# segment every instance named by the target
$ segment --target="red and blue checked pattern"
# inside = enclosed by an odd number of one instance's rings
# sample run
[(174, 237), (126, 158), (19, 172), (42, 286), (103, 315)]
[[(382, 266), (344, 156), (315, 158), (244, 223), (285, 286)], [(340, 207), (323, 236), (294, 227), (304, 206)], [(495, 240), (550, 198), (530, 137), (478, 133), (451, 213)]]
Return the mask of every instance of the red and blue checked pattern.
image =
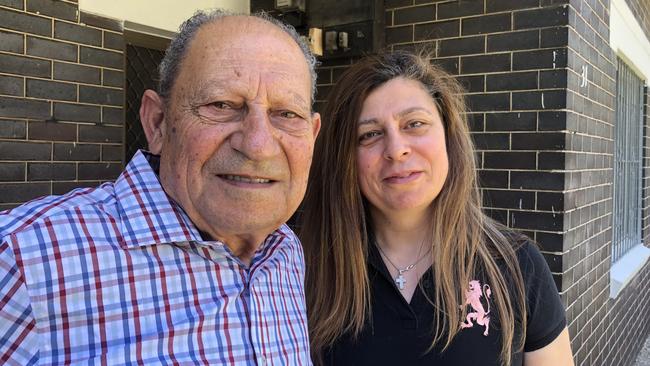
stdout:
[(75, 190), (63, 196), (41, 198), (0, 215), (0, 365), (54, 364), (99, 365), (172, 364), (293, 365), (310, 364), (303, 282), (304, 261), (301, 247), (293, 232), (285, 225), (269, 236), (253, 258), (250, 267), (246, 267), (220, 242), (204, 241), (183, 210), (166, 196), (155, 173), (157, 157), (138, 152), (115, 183), (106, 183), (97, 188)]

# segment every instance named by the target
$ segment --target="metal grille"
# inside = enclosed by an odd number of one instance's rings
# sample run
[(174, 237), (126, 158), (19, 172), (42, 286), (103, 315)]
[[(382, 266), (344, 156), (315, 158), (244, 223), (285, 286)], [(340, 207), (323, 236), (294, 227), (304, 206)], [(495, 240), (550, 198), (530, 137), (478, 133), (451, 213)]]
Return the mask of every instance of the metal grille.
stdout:
[(622, 60), (618, 58), (615, 135), (613, 205), (613, 233), (612, 262), (616, 261), (630, 249), (641, 242), (641, 204), (643, 118), (643, 82)]
[(125, 162), (129, 161), (138, 149), (146, 148), (147, 144), (146, 137), (143, 130), (139, 116), (140, 103), (143, 92), (147, 89), (156, 89), (158, 78), (158, 66), (164, 54), (164, 51), (132, 45), (127, 45), (126, 71), (126, 100), (125, 149)]

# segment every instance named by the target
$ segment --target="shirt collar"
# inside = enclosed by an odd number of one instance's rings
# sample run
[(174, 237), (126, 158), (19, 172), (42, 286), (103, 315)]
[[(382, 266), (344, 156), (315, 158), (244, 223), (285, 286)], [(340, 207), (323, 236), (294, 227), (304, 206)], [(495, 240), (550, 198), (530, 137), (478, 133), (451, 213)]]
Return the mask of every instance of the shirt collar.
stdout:
[[(195, 242), (206, 243), (200, 233), (182, 208), (164, 192), (158, 176), (160, 157), (139, 149), (115, 182), (115, 193), (120, 221), (119, 223), (124, 241), (122, 247), (126, 249), (164, 243), (196, 241)], [(287, 225), (283, 225), (268, 236), (258, 251), (262, 257), (267, 256), (268, 243), (282, 242), (287, 238), (293, 237), (293, 233)], [(218, 241), (213, 241), (218, 245), (225, 244)]]
[(161, 243), (192, 241), (201, 241), (201, 235), (182, 208), (165, 193), (160, 183), (157, 173), (159, 165), (159, 157), (144, 151), (139, 150), (127, 165), (125, 169), (115, 182), (115, 193), (122, 235), (124, 239), (123, 247), (132, 248)]

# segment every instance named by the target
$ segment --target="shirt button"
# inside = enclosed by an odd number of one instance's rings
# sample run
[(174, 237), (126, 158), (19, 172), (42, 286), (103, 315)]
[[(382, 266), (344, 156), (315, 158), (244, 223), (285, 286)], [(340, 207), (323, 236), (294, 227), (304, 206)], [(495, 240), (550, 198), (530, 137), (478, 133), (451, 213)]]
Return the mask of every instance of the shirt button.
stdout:
[(258, 365), (263, 366), (267, 365), (266, 364), (266, 357), (262, 356), (261, 356), (258, 361)]

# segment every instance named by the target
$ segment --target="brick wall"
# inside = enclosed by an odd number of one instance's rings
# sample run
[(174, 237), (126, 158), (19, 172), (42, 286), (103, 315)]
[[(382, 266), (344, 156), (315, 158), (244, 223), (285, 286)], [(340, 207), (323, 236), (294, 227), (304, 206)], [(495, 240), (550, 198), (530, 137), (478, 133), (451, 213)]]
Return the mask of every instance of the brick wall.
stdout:
[[(566, 291), (564, 298), (566, 304), (573, 349), (577, 365), (602, 365), (603, 359), (619, 352), (619, 346), (608, 342), (608, 333), (604, 332), (611, 323), (612, 316), (598, 316), (608, 314), (609, 298), (609, 273), (611, 260), (613, 159), (616, 81), (616, 58), (608, 46), (609, 34), (609, 1), (580, 1), (572, 2), (569, 14), (569, 45), (567, 83), (567, 124), (565, 218), (568, 224), (564, 235), (563, 278), (563, 287)], [(627, 342), (625, 334), (619, 334)]]
[(645, 94), (644, 100), (645, 100), (643, 115), (645, 123), (643, 130), (643, 200), (641, 204), (643, 208), (641, 229), (642, 228), (641, 238), (643, 239), (643, 243), (648, 247), (650, 247), (650, 88), (646, 85), (650, 82), (646, 81)]
[(650, 1), (646, 0), (625, 0), (627, 4), (636, 18), (638, 23), (640, 24), (646, 35), (650, 34)]
[[(538, 241), (553, 273), (567, 311), (576, 365), (631, 365), (650, 328), (650, 321), (644, 313), (649, 308), (650, 298), (644, 288), (649, 278), (650, 264), (646, 266), (615, 300), (609, 299), (609, 273), (611, 265), (613, 156), (616, 58), (609, 46), (609, 0), (450, 0), (438, 1), (386, 0), (386, 41), (389, 49), (427, 47), (435, 50), (435, 60), (458, 78), (466, 87), (468, 101), (471, 107), (470, 122), (478, 152), (480, 175), (486, 210), (494, 217), (527, 233)], [(352, 59), (325, 63), (319, 70), (319, 100), (324, 100), (328, 91)], [(644, 238), (650, 234), (650, 155), (646, 153), (644, 182)], [(650, 3), (639, 0), (628, 0), (647, 33), (650, 26), (647, 16)], [(646, 131), (650, 127), (646, 106)]]
[(102, 181), (114, 179), (122, 169), (123, 113), (123, 51), (124, 45), (121, 23), (79, 12), (77, 1), (31, 0), (0, 0), (0, 211), (39, 196), (62, 193), (79, 186), (94, 186)]

